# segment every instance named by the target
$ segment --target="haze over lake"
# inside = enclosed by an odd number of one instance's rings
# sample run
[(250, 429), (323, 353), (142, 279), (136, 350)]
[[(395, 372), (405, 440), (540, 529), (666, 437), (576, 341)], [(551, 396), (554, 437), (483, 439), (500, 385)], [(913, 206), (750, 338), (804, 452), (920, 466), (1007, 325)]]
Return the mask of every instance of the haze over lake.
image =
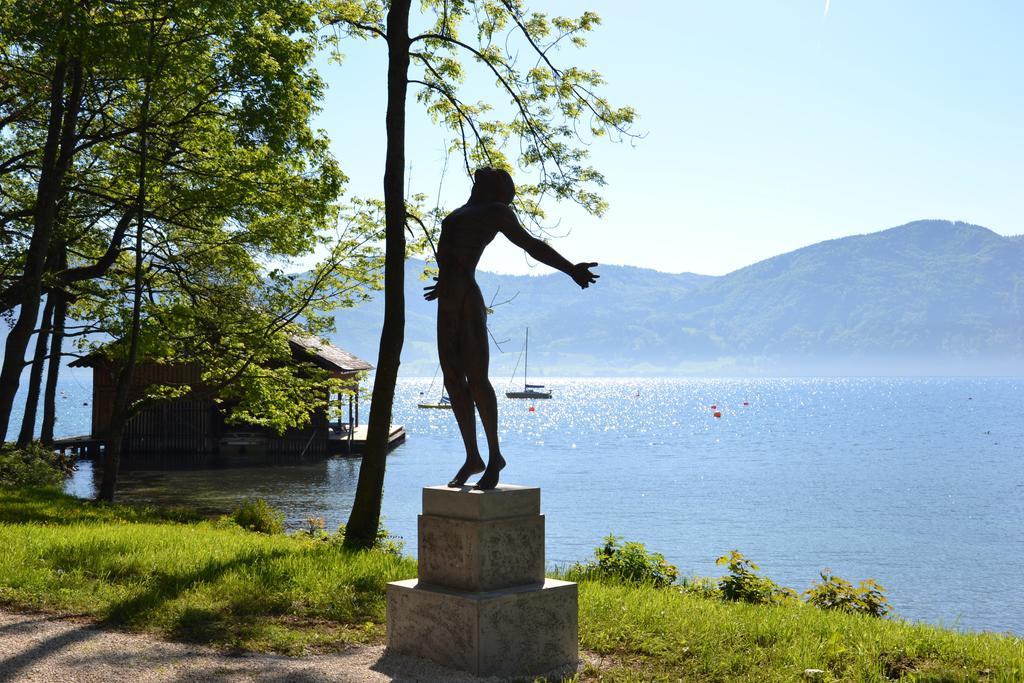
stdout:
[[(491, 374), (510, 374), (529, 326), (531, 365), (551, 376), (933, 376), (937, 375), (1000, 376), (1024, 374), (1024, 237), (1006, 237), (979, 225), (926, 219), (880, 231), (816, 243), (717, 277), (601, 264), (599, 283), (583, 292), (562, 274), (538, 266), (536, 276), (511, 276), (479, 271), (477, 279), (485, 300), (494, 304), (488, 325), (496, 340), (506, 340), (504, 356), (492, 348)], [(422, 300), (424, 262), (410, 259), (406, 266), (406, 326), (401, 368), (406, 375), (430, 375), (436, 367), (436, 304)], [(336, 312), (335, 344), (365, 358), (376, 358), (383, 315), (382, 296), (368, 303)]]
[[(854, 582), (871, 577), (883, 584), (898, 616), (968, 629), (1024, 633), (1024, 596), (1010, 577), (1024, 576), (1024, 408), (1022, 379), (584, 379), (548, 380), (556, 398), (536, 403), (499, 398), (506, 482), (542, 486), (549, 564), (562, 565), (586, 558), (608, 532), (638, 540), (663, 553), (685, 574), (720, 575), (715, 558), (736, 547), (761, 565), (764, 574), (783, 584), (804, 591), (825, 567)], [(210, 471), (126, 472), (122, 478), (121, 500), (186, 505), (214, 513), (226, 512), (246, 497), (260, 496), (285, 511), (290, 527), (300, 526), (308, 516), (324, 516), (330, 529), (345, 521), (355, 488), (359, 460), (337, 459), (303, 466)], [(415, 554), (415, 530), (422, 485), (445, 483), (462, 461), (462, 448), (451, 412), (416, 409), (416, 401), (439, 395), (439, 382), (414, 378), (400, 382), (394, 418), (409, 430), (409, 441), (390, 455), (384, 497), (385, 526), (406, 541), (406, 551)], [(86, 432), (88, 409), (77, 400), (85, 385), (69, 385), (64, 433)], [(95, 484), (90, 463), (83, 463), (68, 489), (89, 496)], [(712, 404), (723, 414), (714, 419)]]

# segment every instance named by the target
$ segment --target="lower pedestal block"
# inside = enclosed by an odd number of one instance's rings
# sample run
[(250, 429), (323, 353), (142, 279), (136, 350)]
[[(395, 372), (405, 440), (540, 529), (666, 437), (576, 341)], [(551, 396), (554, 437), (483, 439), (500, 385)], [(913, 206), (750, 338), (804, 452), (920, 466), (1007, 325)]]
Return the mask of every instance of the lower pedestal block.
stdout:
[(389, 583), (387, 589), (387, 628), (388, 648), (396, 652), (426, 658), (446, 666), (479, 675), (529, 676), (576, 664), (578, 656), (578, 593), (576, 583), (547, 579), (544, 583), (476, 593), (452, 590), (420, 583), (413, 579)]

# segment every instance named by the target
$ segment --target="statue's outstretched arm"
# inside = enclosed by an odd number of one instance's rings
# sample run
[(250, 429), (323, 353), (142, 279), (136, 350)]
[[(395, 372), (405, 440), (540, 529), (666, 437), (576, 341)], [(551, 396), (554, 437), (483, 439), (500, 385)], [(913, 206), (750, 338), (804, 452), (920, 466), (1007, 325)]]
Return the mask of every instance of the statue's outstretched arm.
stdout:
[(528, 233), (519, 222), (512, 208), (503, 208), (499, 222), (499, 230), (514, 244), (525, 250), (532, 258), (569, 275), (581, 288), (586, 288), (595, 282), (599, 276), (590, 272), (590, 268), (598, 266), (597, 262), (585, 262), (574, 264), (569, 261), (548, 244)]

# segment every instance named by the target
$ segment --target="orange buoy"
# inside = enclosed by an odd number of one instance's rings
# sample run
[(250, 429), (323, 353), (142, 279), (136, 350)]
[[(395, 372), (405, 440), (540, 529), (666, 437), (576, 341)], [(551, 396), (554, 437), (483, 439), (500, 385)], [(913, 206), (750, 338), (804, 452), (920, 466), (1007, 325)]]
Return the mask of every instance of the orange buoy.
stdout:
[(713, 416), (716, 418), (721, 418), (722, 414), (721, 412), (717, 411), (713, 413)]

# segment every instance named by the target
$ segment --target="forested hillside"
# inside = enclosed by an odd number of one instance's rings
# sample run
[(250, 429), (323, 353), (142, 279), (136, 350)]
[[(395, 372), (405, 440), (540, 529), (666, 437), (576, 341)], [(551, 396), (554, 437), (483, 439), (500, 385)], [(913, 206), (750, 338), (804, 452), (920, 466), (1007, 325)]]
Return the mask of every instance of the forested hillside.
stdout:
[[(720, 277), (665, 273), (633, 267), (600, 266), (601, 281), (583, 292), (561, 273), (513, 277), (481, 272), (477, 278), (487, 300), (515, 300), (495, 308), (489, 326), (506, 353), (492, 347), (492, 375), (510, 374), (518, 357), (526, 326), (530, 327), (531, 375), (729, 374), (734, 373), (946, 374), (951, 373), (1018, 374), (1024, 370), (1024, 238), (1001, 236), (983, 227), (944, 221), (919, 221), (884, 231), (823, 242), (769, 259)], [(423, 262), (409, 261), (407, 333), (402, 372), (408, 376), (433, 374), (436, 364), (434, 348), (434, 305), (421, 300)], [(336, 342), (373, 362), (381, 314), (379, 300), (339, 315)]]

